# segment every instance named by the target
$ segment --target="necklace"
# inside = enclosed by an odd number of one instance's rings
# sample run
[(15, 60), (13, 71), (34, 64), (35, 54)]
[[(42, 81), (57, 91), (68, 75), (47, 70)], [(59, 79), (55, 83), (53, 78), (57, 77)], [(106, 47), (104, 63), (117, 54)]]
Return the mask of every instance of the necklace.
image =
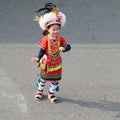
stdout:
[(50, 35), (48, 35), (48, 50), (51, 56), (57, 56), (59, 53), (60, 40), (58, 39), (54, 39), (53, 41), (50, 37)]

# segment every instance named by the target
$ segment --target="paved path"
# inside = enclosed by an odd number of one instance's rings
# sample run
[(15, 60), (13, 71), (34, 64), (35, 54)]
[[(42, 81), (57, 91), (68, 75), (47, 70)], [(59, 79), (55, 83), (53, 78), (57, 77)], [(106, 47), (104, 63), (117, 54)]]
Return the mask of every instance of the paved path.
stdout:
[(37, 69), (36, 64), (32, 64), (30, 60), (32, 56), (36, 55), (38, 51), (37, 45), (33, 44), (3, 44), (0, 47), (0, 57), (1, 55), (0, 64), (0, 117), (4, 120), (8, 119), (11, 120), (15, 119), (20, 120), (26, 119), (27, 120), (32, 120), (36, 119), (37, 120), (41, 119), (50, 120), (55, 120), (55, 119), (59, 120), (63, 119), (68, 120), (72, 119), (79, 120), (77, 119), (84, 120), (120, 120), (120, 97), (119, 92), (120, 80), (119, 82), (120, 76), (119, 72), (120, 70), (120, 45), (78, 45), (72, 44), (72, 49), (70, 52), (62, 54), (64, 67), (63, 70), (63, 77), (60, 83), (60, 92), (57, 94), (60, 100), (60, 103), (55, 105), (50, 103), (47, 99), (48, 88), (49, 84), (46, 85), (44, 100), (40, 102), (34, 100), (34, 96), (36, 91), (35, 83), (38, 77), (39, 69)]
[(20, 119), (18, 117), (22, 118), (26, 117), (26, 116), (28, 112), (28, 110), (26, 102), (24, 96), (23, 96), (21, 91), (20, 89), (20, 85), (14, 82), (13, 84), (13, 82), (9, 77), (7, 73), (4, 69), (0, 63), (0, 82), (1, 80), (0, 85), (0, 118), (4, 120), (7, 120), (9, 117), (9, 120), (11, 120), (16, 118)]
[(70, 42), (72, 46), (72, 50), (70, 52), (62, 54), (63, 60), (63, 77), (60, 83), (60, 92), (57, 94), (60, 100), (60, 103), (55, 105), (50, 103), (47, 99), (47, 96), (49, 84), (48, 82), (46, 86), (44, 100), (40, 102), (34, 100), (34, 97), (36, 90), (35, 84), (38, 78), (39, 69), (37, 69), (37, 64), (31, 64), (30, 58), (37, 55), (38, 51), (37, 44), (41, 36), (41, 31), (37, 23), (32, 20), (35, 14), (35, 10), (43, 6), (45, 2), (49, 2), (49, 0), (12, 0), (0, 0), (0, 69), (0, 118), (3, 120), (49, 120), (59, 120), (63, 119), (68, 120), (119, 120), (120, 118), (120, 72), (120, 23), (120, 0), (76, 0), (62, 1), (50, 0), (59, 6), (60, 10), (66, 14), (67, 18), (67, 23), (65, 27), (61, 30), (61, 34)]

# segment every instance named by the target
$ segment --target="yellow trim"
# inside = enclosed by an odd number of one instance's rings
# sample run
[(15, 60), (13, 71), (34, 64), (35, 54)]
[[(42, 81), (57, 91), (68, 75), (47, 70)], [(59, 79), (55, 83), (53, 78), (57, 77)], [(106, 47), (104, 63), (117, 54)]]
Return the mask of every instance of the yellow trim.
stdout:
[(60, 64), (60, 65), (52, 68), (48, 68), (49, 73), (50, 72), (55, 71), (61, 68), (62, 68), (62, 64)]

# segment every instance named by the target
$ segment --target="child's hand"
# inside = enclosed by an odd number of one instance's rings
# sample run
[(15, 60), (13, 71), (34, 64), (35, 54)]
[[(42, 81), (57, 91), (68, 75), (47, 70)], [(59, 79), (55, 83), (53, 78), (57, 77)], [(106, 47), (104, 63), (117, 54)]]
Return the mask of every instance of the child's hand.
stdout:
[(33, 62), (38, 62), (39, 60), (39, 58), (35, 57), (34, 57), (30, 60)]
[(65, 48), (63, 47), (59, 47), (59, 51), (61, 52), (65, 51)]

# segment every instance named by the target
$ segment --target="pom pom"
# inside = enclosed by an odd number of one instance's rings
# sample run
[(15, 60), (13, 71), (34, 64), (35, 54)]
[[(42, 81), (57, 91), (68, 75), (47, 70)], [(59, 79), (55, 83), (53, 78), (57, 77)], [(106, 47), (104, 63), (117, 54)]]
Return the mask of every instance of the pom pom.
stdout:
[(58, 20), (61, 20), (62, 19), (62, 15), (61, 14), (57, 14), (56, 16)]

